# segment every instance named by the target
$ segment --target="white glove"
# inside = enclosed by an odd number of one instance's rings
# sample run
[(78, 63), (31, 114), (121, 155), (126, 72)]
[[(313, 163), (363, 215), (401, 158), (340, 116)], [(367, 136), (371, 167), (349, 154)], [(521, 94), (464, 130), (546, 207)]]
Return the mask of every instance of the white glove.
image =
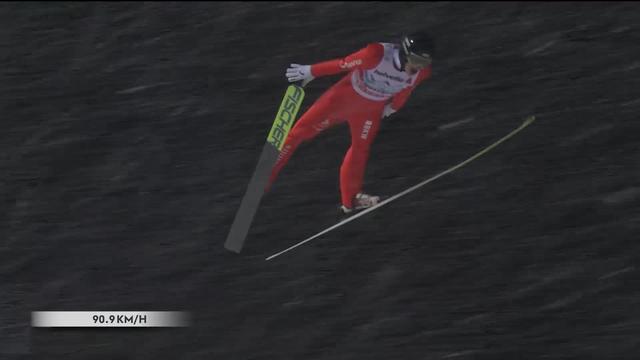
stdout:
[(391, 115), (396, 112), (391, 106), (391, 104), (386, 104), (383, 111), (383, 118)]
[(311, 66), (309, 65), (291, 64), (289, 68), (286, 71), (286, 76), (289, 82), (293, 82), (302, 81), (302, 86), (304, 86), (315, 78), (313, 76), (311, 73)]

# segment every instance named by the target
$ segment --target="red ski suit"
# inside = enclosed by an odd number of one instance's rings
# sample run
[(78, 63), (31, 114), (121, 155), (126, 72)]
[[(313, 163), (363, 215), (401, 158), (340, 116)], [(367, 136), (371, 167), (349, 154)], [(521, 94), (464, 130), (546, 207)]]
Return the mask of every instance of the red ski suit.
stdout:
[(342, 204), (351, 209), (354, 196), (361, 191), (365, 169), (371, 146), (379, 128), (385, 105), (389, 103), (396, 112), (404, 105), (412, 91), (418, 84), (431, 76), (431, 67), (424, 68), (414, 75), (408, 75), (399, 69), (398, 47), (392, 44), (373, 43), (360, 50), (343, 58), (318, 63), (311, 66), (311, 72), (314, 77), (318, 77), (350, 72), (325, 92), (300, 118), (288, 135), (279, 157), (273, 168), (269, 183), (269, 188), (275, 180), (278, 174), (302, 142), (310, 140), (324, 130), (335, 125), (348, 122), (351, 135), (351, 146), (347, 152), (340, 169), (340, 183)]

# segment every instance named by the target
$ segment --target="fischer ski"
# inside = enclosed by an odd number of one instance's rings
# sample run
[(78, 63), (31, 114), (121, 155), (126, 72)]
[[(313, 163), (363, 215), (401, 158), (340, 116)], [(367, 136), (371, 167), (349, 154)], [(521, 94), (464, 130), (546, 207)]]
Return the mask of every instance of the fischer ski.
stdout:
[(280, 106), (255, 170), (247, 188), (224, 245), (226, 249), (240, 254), (256, 212), (259, 206), (273, 166), (276, 162), (288, 134), (295, 120), (305, 95), (304, 89), (297, 85), (290, 85), (287, 90)]

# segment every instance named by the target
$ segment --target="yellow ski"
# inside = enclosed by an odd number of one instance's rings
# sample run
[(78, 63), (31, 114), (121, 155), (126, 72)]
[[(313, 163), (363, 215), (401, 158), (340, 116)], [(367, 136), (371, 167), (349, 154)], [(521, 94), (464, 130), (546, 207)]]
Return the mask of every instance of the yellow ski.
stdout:
[(273, 166), (276, 162), (285, 140), (295, 120), (305, 95), (304, 89), (297, 85), (290, 85), (287, 90), (280, 106), (255, 170), (247, 188), (224, 245), (226, 249), (237, 253), (241, 252), (244, 243), (252, 222), (261, 200)]

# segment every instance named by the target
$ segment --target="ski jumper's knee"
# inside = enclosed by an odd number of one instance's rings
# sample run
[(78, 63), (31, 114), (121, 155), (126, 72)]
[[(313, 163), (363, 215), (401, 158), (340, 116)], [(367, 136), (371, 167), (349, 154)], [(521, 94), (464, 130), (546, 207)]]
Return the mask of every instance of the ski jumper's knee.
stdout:
[(315, 132), (312, 126), (308, 126), (310, 125), (300, 122), (290, 131), (289, 138), (291, 138), (291, 142), (299, 143), (307, 141), (311, 139), (315, 136)]

